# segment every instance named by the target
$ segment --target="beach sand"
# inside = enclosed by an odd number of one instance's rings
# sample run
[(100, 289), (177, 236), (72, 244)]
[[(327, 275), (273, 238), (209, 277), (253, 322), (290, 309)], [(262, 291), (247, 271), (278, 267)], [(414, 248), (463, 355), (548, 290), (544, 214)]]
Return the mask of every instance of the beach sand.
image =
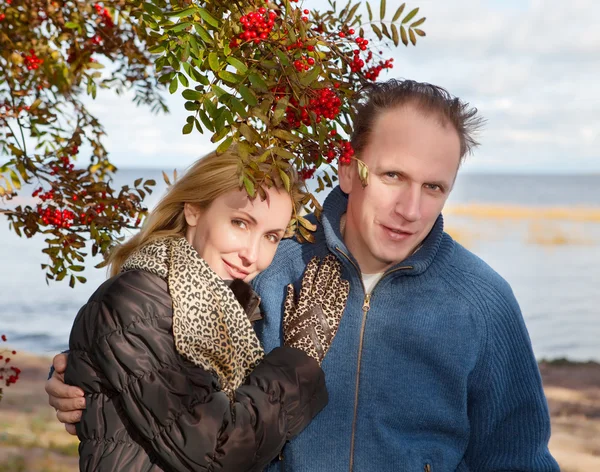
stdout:
[[(44, 385), (50, 362), (49, 358), (18, 353), (13, 362), (23, 371), (18, 383), (4, 389), (4, 397), (0, 404), (0, 472), (69, 472), (78, 470), (77, 439), (65, 432), (63, 426), (56, 421), (54, 410), (48, 406)], [(541, 362), (540, 367), (552, 417), (552, 434), (550, 449), (560, 464), (562, 472), (600, 471), (600, 364), (594, 363), (581, 364), (559, 360), (551, 362)]]

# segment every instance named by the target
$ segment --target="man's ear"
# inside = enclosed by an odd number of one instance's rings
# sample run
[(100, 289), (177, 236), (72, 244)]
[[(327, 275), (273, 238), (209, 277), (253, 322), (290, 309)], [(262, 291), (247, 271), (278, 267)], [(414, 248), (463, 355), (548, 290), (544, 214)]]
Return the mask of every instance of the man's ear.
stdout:
[(349, 164), (338, 164), (338, 177), (341, 190), (348, 195), (351, 191), (353, 186), (354, 179), (356, 178), (356, 164), (353, 159)]
[(201, 209), (197, 205), (190, 203), (184, 203), (184, 214), (186, 222), (189, 227), (193, 227), (197, 226), (200, 218), (201, 213)]

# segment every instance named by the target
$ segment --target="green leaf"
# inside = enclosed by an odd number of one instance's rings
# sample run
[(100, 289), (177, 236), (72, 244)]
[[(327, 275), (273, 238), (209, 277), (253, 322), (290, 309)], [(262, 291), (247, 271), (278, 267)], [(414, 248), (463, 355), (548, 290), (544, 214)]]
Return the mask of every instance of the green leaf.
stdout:
[(12, 183), (17, 190), (21, 188), (21, 182), (16, 172), (15, 171), (11, 169), (10, 172), (10, 176)]
[(289, 192), (290, 190), (290, 179), (283, 169), (279, 168), (278, 171), (279, 171), (279, 175), (283, 183), (286, 190), (287, 191)]
[(380, 19), (383, 20), (384, 20), (386, 11), (386, 0), (380, 0)]
[(367, 8), (369, 19), (370, 23), (373, 20), (373, 16), (371, 8), (369, 2), (366, 2)]
[(309, 86), (318, 79), (322, 71), (321, 69), (322, 68), (315, 65), (313, 68), (300, 79), (300, 83), (305, 86)]
[(402, 4), (397, 10), (392, 19), (392, 23), (395, 23), (400, 17), (403, 12), (406, 5), (407, 4), (403, 3)]
[(247, 112), (245, 107), (241, 101), (237, 98), (232, 96), (230, 100), (231, 101), (231, 105), (230, 109), (234, 112), (238, 114), (240, 117), (245, 118), (247, 117)]
[(176, 77), (171, 81), (169, 88), (169, 92), (172, 94), (173, 94), (177, 91), (178, 85), (178, 81)]
[(251, 83), (258, 91), (263, 92), (268, 92), (268, 87), (266, 83), (263, 78), (259, 75), (255, 73), (251, 73), (250, 75), (249, 73), (249, 79)]
[(231, 131), (230, 127), (223, 127), (211, 137), (211, 142), (215, 143), (220, 141)]
[(204, 98), (204, 94), (198, 91), (191, 89), (187, 89), (182, 92), (183, 99), (184, 97), (186, 100), (197, 101), (201, 100)]
[(257, 105), (258, 101), (251, 89), (244, 85), (241, 85), (238, 90), (240, 94), (247, 104), (252, 107)]
[(374, 24), (371, 25), (371, 26), (374, 33), (375, 33), (379, 40), (382, 40), (383, 36), (381, 30)]
[(346, 23), (350, 23), (354, 17), (355, 14), (360, 5), (360, 2), (357, 2), (350, 10), (346, 19)]
[(217, 53), (213, 51), (213, 52), (209, 53), (208, 60), (210, 68), (215, 72), (219, 70), (221, 65), (219, 62), (218, 55)]
[(426, 34), (423, 30), (416, 28), (414, 30), (416, 34), (422, 37), (425, 37), (426, 35)]
[(165, 30), (170, 32), (173, 33), (177, 33), (182, 31), (186, 29), (191, 26), (192, 26), (192, 23), (188, 21), (189, 22), (182, 22), (178, 23), (175, 25), (167, 27), (165, 27)]
[(383, 35), (391, 39), (391, 36), (385, 23), (382, 22), (381, 25)]
[(227, 92), (217, 85), (215, 84), (211, 84), (211, 88), (217, 97), (217, 98), (221, 99), (221, 97), (229, 95)]
[(232, 56), (228, 56), (226, 60), (229, 64), (236, 68), (237, 71), (241, 74), (246, 74), (248, 70), (248, 68), (243, 62), (236, 58)]
[(253, 183), (248, 177), (244, 175), (243, 179), (243, 183), (245, 188), (247, 192), (250, 197), (254, 197), (255, 195), (255, 187)]
[(257, 143), (261, 141), (260, 136), (255, 130), (244, 123), (242, 123), (239, 128), (240, 133), (251, 143), (253, 144)]
[(210, 130), (209, 131), (214, 133), (214, 127), (212, 122), (203, 110), (199, 109), (201, 110), (198, 110), (198, 114), (200, 118), (206, 129)]
[(281, 147), (274, 147), (273, 150), (276, 154), (284, 159), (292, 161), (296, 159), (296, 156), (288, 150)]
[(191, 133), (193, 129), (193, 122), (189, 122), (191, 123), (186, 123), (183, 128), (182, 131), (183, 134), (186, 135)]
[(238, 83), (241, 81), (241, 77), (228, 71), (224, 70), (218, 72), (218, 77), (227, 82), (234, 83)]
[(72, 22), (66, 22), (64, 26), (69, 29), (77, 29), (79, 28), (79, 24)]
[(164, 45), (161, 44), (159, 45), (149, 49), (147, 50), (152, 54), (159, 54), (164, 52), (165, 50), (165, 49)]
[(233, 137), (229, 137), (221, 143), (217, 148), (217, 154), (221, 154), (225, 152), (231, 145), (233, 141)]
[(391, 24), (390, 26), (392, 33), (392, 39), (396, 48), (399, 44), (399, 38), (398, 29), (395, 24)]
[(289, 131), (282, 129), (275, 129), (272, 131), (272, 135), (286, 141), (299, 142), (303, 141), (302, 140), (299, 136), (295, 135)]
[(278, 126), (284, 118), (289, 102), (288, 97), (284, 97), (277, 101), (271, 121), (271, 126)]
[(410, 25), (410, 28), (414, 28), (421, 25), (426, 21), (426, 17), (422, 17), (422, 18), (414, 22)]
[(408, 40), (406, 30), (404, 27), (405, 26), (400, 26), (400, 28), (401, 38), (404, 45), (407, 46), (408, 44)]
[(209, 32), (201, 25), (198, 23), (194, 23), (194, 27), (196, 31), (204, 42), (210, 44), (213, 42), (213, 39)]
[(73, 265), (69, 267), (69, 270), (76, 272), (80, 272), (84, 271), (84, 266), (77, 265)]
[(206, 110), (210, 117), (214, 118), (217, 114), (218, 110), (217, 109), (217, 105), (211, 100), (205, 100), (203, 103)]
[(285, 53), (279, 49), (276, 49), (275, 52), (279, 59), (281, 64), (286, 67), (291, 65), (289, 59)]
[(199, 8), (198, 11), (199, 14), (207, 23), (215, 28), (218, 28), (219, 24), (218, 20), (213, 17), (207, 10), (203, 8)]
[(188, 87), (189, 86), (189, 82), (187, 78), (184, 74), (180, 73), (179, 72), (178, 77), (180, 82), (184, 87)]
[(363, 188), (365, 188), (368, 184), (369, 170), (367, 166), (364, 162), (359, 159), (357, 159), (359, 177)]
[(402, 24), (405, 24), (413, 19), (416, 14), (418, 13), (419, 9), (418, 7), (409, 12), (408, 15), (402, 20)]
[(193, 15), (196, 11), (196, 7), (189, 7), (189, 8), (182, 10), (169, 12), (165, 12), (166, 16), (177, 18), (182, 18), (187, 17)]
[(410, 40), (414, 47), (415, 44), (416, 46), (416, 37), (414, 31), (411, 29), (409, 29), (409, 36)]

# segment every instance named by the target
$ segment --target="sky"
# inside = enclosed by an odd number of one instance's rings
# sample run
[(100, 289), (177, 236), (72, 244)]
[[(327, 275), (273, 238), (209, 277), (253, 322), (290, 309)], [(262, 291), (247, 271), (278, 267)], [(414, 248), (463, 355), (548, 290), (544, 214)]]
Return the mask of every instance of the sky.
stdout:
[[(407, 78), (439, 85), (479, 109), (488, 122), (479, 137), (481, 145), (466, 161), (463, 172), (522, 173), (600, 173), (600, 28), (597, 24), (600, 13), (600, 3), (596, 0), (426, 0), (409, 0), (405, 11), (419, 6), (419, 14), (428, 18), (422, 27), (428, 34), (415, 46), (384, 49), (384, 57), (394, 57), (395, 67), (387, 73), (382, 73), (380, 79)], [(198, 158), (213, 149), (209, 134), (201, 135), (195, 130), (190, 136), (180, 134), (188, 113), (184, 109), (180, 91), (168, 97), (171, 115), (152, 115), (148, 108), (137, 107), (126, 98), (107, 91), (99, 93), (97, 99), (89, 103), (90, 111), (99, 117), (109, 134), (105, 142), (114, 163), (119, 167), (185, 168)], [(389, 19), (401, 2), (387, 0)], [(312, 9), (324, 0), (307, 0), (300, 6)], [(378, 11), (378, 0), (372, 0), (373, 11)]]

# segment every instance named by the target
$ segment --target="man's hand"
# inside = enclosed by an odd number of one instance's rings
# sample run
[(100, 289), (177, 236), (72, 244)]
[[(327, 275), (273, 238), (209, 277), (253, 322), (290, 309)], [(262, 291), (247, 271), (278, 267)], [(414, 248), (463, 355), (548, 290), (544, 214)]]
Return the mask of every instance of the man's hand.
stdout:
[(79, 387), (70, 386), (64, 383), (64, 373), (66, 369), (68, 356), (65, 354), (59, 354), (54, 357), (53, 362), (54, 372), (52, 376), (45, 384), (45, 390), (49, 396), (49, 403), (56, 411), (58, 420), (65, 424), (65, 428), (71, 435), (76, 435), (75, 423), (79, 422), (81, 418), (82, 412), (86, 405), (83, 391)]

